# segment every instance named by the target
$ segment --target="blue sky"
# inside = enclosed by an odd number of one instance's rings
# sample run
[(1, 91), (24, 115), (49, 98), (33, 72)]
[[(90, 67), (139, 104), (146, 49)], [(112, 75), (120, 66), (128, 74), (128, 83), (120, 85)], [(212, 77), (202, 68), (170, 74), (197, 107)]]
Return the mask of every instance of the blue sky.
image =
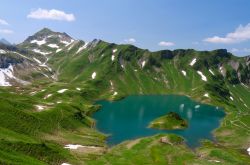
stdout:
[(250, 54), (250, 0), (101, 0), (76, 0), (72, 1), (64, 0), (22, 0), (9, 0), (1, 2), (0, 11), (0, 38), (5, 38), (10, 41), (16, 43), (22, 42), (26, 37), (33, 34), (44, 27), (47, 27), (55, 31), (66, 32), (74, 38), (90, 41), (96, 38), (115, 43), (131, 43), (139, 47), (152, 50), (187, 48), (192, 48), (200, 50), (208, 50), (220, 48), (225, 48), (237, 55), (246, 55)]

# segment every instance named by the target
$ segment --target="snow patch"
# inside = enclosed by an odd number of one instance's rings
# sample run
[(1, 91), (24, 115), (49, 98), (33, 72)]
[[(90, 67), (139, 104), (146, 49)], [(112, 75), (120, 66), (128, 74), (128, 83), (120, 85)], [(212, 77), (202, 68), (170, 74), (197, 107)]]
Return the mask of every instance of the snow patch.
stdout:
[(45, 96), (44, 99), (46, 99), (52, 96), (52, 94), (49, 94)]
[(35, 105), (36, 109), (39, 111), (41, 111), (45, 109), (46, 107), (47, 106), (39, 105)]
[(93, 149), (98, 148), (100, 147), (92, 146), (85, 146), (77, 144), (68, 144), (64, 146), (64, 148), (71, 149), (76, 150), (74, 149), (82, 148), (86, 148)]
[(69, 89), (60, 89), (62, 90), (57, 91), (57, 93), (63, 93)]
[(77, 87), (76, 90), (80, 91), (81, 89)]
[(200, 71), (197, 71), (197, 72), (201, 77), (203, 81), (207, 81), (207, 79), (205, 75)]
[(142, 68), (145, 66), (146, 62), (147, 61), (143, 61), (141, 64)]
[(60, 165), (70, 165), (72, 164), (67, 163), (63, 163)]
[(111, 58), (112, 61), (114, 61), (115, 57), (115, 55), (112, 55)]
[(113, 96), (115, 96), (119, 93), (115, 92), (114, 91)]
[(247, 151), (250, 156), (250, 146), (247, 150)]
[(196, 62), (196, 58), (195, 58), (190, 62), (190, 66), (193, 66)]
[(42, 52), (41, 50), (37, 49), (33, 49), (32, 51), (36, 53), (38, 53), (44, 55), (44, 56), (50, 54), (52, 52)]
[(209, 94), (207, 93), (204, 94), (205, 97), (209, 97)]
[(43, 63), (39, 60), (35, 58), (33, 58), (38, 64), (42, 64)]
[(222, 65), (219, 69), (222, 74), (223, 74), (223, 68)]
[(48, 46), (52, 48), (59, 48), (59, 46), (55, 44), (49, 44)]
[(234, 100), (232, 96), (230, 96), (230, 99), (233, 101)]
[(44, 39), (40, 41), (36, 40), (33, 40), (29, 43), (35, 43), (40, 46), (46, 43), (45, 38)]
[(210, 69), (209, 68), (209, 72), (213, 75), (215, 75), (213, 71)]
[(72, 49), (77, 42), (73, 43), (72, 43), (68, 49), (67, 48), (68, 51)]
[(113, 53), (111, 57), (111, 60), (114, 61), (115, 59), (115, 57), (114, 53), (117, 52), (117, 49), (113, 49), (112, 51)]
[(11, 84), (6, 80), (9, 79), (16, 79), (14, 75), (13, 74), (13, 66), (11, 65), (10, 64), (8, 68), (0, 68), (0, 86), (11, 86)]
[(5, 50), (0, 49), (0, 54), (4, 54), (7, 53)]
[(63, 49), (57, 49), (56, 52), (57, 53), (61, 51)]
[(71, 149), (77, 149), (81, 147), (85, 147), (84, 146), (76, 144), (77, 145), (71, 144), (67, 144), (67, 146), (66, 144), (64, 148)]
[(80, 47), (76, 53), (77, 54), (83, 50), (87, 48), (88, 43), (86, 41), (85, 44), (81, 47)]
[(111, 87), (113, 87), (113, 83), (110, 79), (110, 83)]
[(47, 38), (55, 37), (53, 36), (55, 35), (51, 35), (47, 36)]
[(183, 70), (181, 71), (184, 76), (186, 76), (186, 71)]
[(72, 38), (70, 42), (63, 40), (61, 40), (61, 43), (65, 44), (65, 46), (67, 46), (74, 42), (74, 40)]
[(207, 160), (210, 162), (220, 163), (222, 161), (216, 160)]
[(96, 72), (93, 72), (91, 77), (93, 78), (91, 79), (95, 79), (96, 75)]

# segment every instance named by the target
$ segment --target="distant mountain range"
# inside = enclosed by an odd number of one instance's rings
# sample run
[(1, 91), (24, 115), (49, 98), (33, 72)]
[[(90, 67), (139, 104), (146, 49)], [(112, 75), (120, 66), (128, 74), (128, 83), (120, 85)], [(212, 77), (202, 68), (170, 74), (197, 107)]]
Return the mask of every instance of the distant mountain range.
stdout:
[(0, 43), (7, 45), (11, 45), (12, 44), (5, 39), (3, 37), (1, 40), (0, 38)]

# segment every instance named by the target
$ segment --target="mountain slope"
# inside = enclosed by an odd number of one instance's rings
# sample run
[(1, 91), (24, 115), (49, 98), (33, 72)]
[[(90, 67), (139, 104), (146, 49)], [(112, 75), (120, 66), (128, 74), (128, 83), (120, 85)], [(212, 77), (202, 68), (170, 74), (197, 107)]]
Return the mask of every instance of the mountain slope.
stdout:
[[(94, 40), (88, 43), (80, 40), (76, 40), (64, 33), (54, 32), (46, 28), (33, 35), (17, 46), (0, 45), (0, 70), (6, 83), (15, 87), (0, 87), (0, 94), (0, 117), (1, 121), (0, 163), (5, 164), (13, 164), (17, 161), (27, 164), (60, 164), (66, 162), (73, 164), (83, 164), (83, 161), (90, 164), (97, 164), (101, 162), (111, 163), (116, 157), (113, 153), (119, 153), (119, 160), (126, 159), (133, 161), (144, 161), (140, 158), (129, 159), (130, 153), (146, 154), (140, 148), (145, 148), (146, 144), (153, 142), (147, 150), (152, 152), (150, 158), (144, 157), (145, 162), (152, 162), (156, 153), (170, 154), (169, 162), (176, 157), (173, 153), (167, 153), (169, 149), (178, 151), (182, 150), (186, 162), (210, 164), (208, 160), (215, 158), (227, 163), (231, 161), (246, 164), (248, 159), (246, 150), (249, 146), (250, 94), (250, 57), (237, 57), (223, 49), (211, 51), (196, 51), (191, 49), (185, 50), (180, 49), (172, 51), (168, 50), (153, 52), (130, 45), (119, 45), (99, 40)], [(127, 150), (122, 144), (109, 150), (106, 149), (105, 140), (106, 136), (93, 129), (95, 122), (90, 115), (100, 108), (94, 104), (96, 100), (103, 99), (115, 100), (133, 94), (173, 94), (186, 95), (198, 101), (223, 107), (227, 115), (223, 120), (221, 126), (214, 132), (218, 144), (204, 143), (195, 153), (183, 145), (162, 147), (162, 145), (154, 142), (158, 137), (146, 138), (137, 147)], [(76, 144), (85, 146), (87, 153), (80, 150), (70, 150), (63, 148), (68, 144)], [(9, 71), (13, 74), (15, 78), (8, 76)], [(207, 153), (201, 159), (199, 155), (203, 153)], [(29, 83), (19, 83), (19, 79)], [(216, 154), (219, 151), (225, 155)], [(230, 155), (234, 159), (228, 159)], [(161, 154), (158, 159), (162, 159)], [(13, 70), (8, 67), (12, 66)]]

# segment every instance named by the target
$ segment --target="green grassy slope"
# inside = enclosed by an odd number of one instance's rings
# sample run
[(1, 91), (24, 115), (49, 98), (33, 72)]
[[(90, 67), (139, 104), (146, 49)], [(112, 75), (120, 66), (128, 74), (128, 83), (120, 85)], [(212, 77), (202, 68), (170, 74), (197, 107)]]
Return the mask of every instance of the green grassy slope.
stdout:
[[(206, 51), (185, 50), (165, 51), (152, 52), (129, 45), (120, 45), (112, 44), (102, 41), (95, 40), (87, 45), (82, 41), (77, 41), (50, 56), (48, 64), (57, 76), (57, 80), (35, 79), (31, 85), (19, 87), (0, 87), (0, 140), (0, 163), (5, 164), (59, 164), (66, 162), (73, 164), (92, 164), (109, 163), (114, 164), (118, 162), (128, 164), (132, 164), (136, 162), (152, 164), (174, 164), (214, 164), (213, 159), (230, 164), (246, 164), (250, 161), (245, 149), (249, 147), (250, 122), (250, 89), (249, 85), (250, 79), (250, 68), (246, 58), (236, 57), (224, 50)], [(197, 101), (223, 107), (227, 115), (223, 120), (220, 127), (214, 133), (218, 144), (206, 142), (194, 152), (182, 144), (173, 145), (158, 143), (159, 139), (162, 135), (145, 138), (129, 149), (125, 143), (106, 150), (105, 140), (106, 136), (97, 131), (94, 127), (95, 121), (89, 116), (100, 107), (94, 105), (95, 100), (104, 99), (116, 100), (131, 94), (175, 94), (186, 95)], [(74, 151), (63, 148), (67, 144), (77, 144), (89, 146), (102, 147), (107, 153), (100, 156), (100, 152), (86, 152), (79, 150)], [(198, 71), (204, 75), (207, 81), (204, 81)], [(57, 92), (63, 89), (67, 89), (63, 93)], [(189, 64), (196, 58), (194, 65)], [(25, 47), (33, 46), (26, 43)], [(47, 51), (48, 47), (43, 47)], [(178, 156), (179, 152), (182, 156)]]

